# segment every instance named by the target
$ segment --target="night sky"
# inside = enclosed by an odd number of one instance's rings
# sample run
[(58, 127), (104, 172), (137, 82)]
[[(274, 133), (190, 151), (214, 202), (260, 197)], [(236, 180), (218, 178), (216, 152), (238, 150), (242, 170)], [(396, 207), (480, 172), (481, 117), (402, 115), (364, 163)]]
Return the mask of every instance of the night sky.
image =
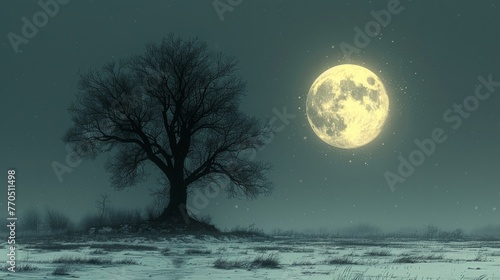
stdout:
[[(392, 230), (407, 227), (422, 227), (430, 223), (446, 228), (470, 229), (498, 222), (500, 217), (500, 142), (500, 85), (490, 82), (492, 93), (482, 101), (474, 97), (479, 75), (486, 80), (500, 81), (500, 35), (500, 15), (497, 1), (400, 1), (401, 12), (392, 15), (389, 23), (350, 59), (342, 52), (342, 42), (355, 46), (355, 27), (362, 29), (374, 18), (370, 12), (388, 8), (389, 0), (371, 1), (235, 1), (219, 0), (216, 5), (236, 4), (223, 13), (218, 13), (213, 1), (66, 1), (38, 32), (15, 50), (9, 39), (9, 32), (22, 36), (23, 16), (33, 22), (33, 15), (43, 10), (37, 1), (4, 1), (0, 13), (1, 53), (0, 170), (6, 174), (9, 168), (16, 168), (18, 208), (20, 213), (31, 206), (57, 208), (74, 218), (95, 210), (95, 201), (101, 192), (110, 193), (113, 208), (143, 208), (152, 200), (147, 189), (157, 187), (156, 178), (125, 191), (113, 191), (103, 165), (107, 158), (105, 153), (94, 161), (84, 160), (59, 180), (52, 166), (56, 162), (66, 165), (67, 152), (61, 138), (72, 124), (67, 110), (77, 91), (78, 73), (99, 67), (112, 60), (142, 53), (147, 42), (158, 42), (170, 32), (184, 38), (198, 37), (214, 49), (239, 59), (239, 74), (248, 82), (247, 93), (242, 102), (242, 111), (264, 119), (287, 113), (288, 117), (275, 123), (281, 129), (264, 149), (257, 152), (257, 158), (270, 161), (275, 167), (269, 175), (276, 187), (272, 195), (251, 201), (228, 199), (222, 194), (210, 199), (203, 211), (212, 216), (215, 224), (222, 229), (253, 224), (262, 229), (328, 229), (364, 223), (368, 223)], [(363, 66), (378, 74), (390, 97), (390, 114), (382, 133), (372, 142), (360, 148), (349, 150), (334, 148), (320, 140), (313, 132), (306, 117), (305, 104), (309, 87), (320, 74), (331, 67), (349, 62)], [(434, 129), (441, 129), (446, 137), (413, 173), (391, 189), (384, 175), (387, 171), (397, 175), (401, 160), (418, 148), (414, 141), (431, 138)], [(454, 104), (475, 109), (461, 115)], [(6, 206), (6, 195), (2, 190), (1, 205)], [(482, 94), (489, 92), (483, 85)]]

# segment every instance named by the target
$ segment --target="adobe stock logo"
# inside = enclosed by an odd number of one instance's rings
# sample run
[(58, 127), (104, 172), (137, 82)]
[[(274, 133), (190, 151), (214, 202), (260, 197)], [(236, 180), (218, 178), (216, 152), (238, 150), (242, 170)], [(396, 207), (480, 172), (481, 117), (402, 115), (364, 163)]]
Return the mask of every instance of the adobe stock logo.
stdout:
[(70, 0), (39, 0), (38, 4), (42, 10), (36, 12), (32, 15), (31, 20), (26, 17), (22, 17), (21, 20), (23, 24), (20, 35), (13, 32), (8, 32), (7, 37), (13, 49), (16, 54), (24, 52), (18, 48), (22, 44), (26, 44), (38, 34), (39, 30), (47, 25), (49, 21), (49, 18), (55, 17), (58, 13), (60, 9), (60, 5), (64, 5), (70, 2)]
[[(392, 192), (396, 191), (395, 186), (398, 183), (403, 183), (415, 172), (416, 168), (422, 165), (428, 157), (432, 156), (436, 152), (438, 145), (447, 141), (448, 136), (442, 127), (437, 127), (432, 130), (430, 137), (422, 140), (416, 139), (414, 141), (416, 147), (406, 158), (401, 155), (398, 156), (399, 163), (396, 174), (387, 170), (384, 174), (384, 178)], [(451, 125), (451, 130), (456, 131), (462, 126), (464, 119), (469, 119), (474, 111), (478, 110), (480, 103), (485, 101), (490, 98), (496, 87), (500, 87), (500, 81), (494, 81), (490, 73), (487, 79), (482, 76), (477, 77), (479, 84), (476, 85), (474, 93), (466, 96), (460, 104), (455, 103), (451, 108), (445, 110), (442, 116), (444, 122)]]
[(226, 1), (218, 0), (214, 0), (212, 3), (213, 6), (221, 22), (224, 21), (224, 13), (234, 11), (235, 7), (239, 6), (243, 1), (244, 0), (224, 0)]

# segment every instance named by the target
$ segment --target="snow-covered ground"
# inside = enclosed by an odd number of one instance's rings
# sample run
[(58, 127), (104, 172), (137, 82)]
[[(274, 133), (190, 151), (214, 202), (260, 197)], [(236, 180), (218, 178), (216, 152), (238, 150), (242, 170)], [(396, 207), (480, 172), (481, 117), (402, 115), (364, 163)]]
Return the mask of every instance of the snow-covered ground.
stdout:
[[(20, 244), (17, 251), (18, 266), (29, 264), (37, 268), (29, 271), (10, 273), (5, 268), (0, 274), (0, 279), (192, 279), (381, 279), (500, 279), (500, 242), (475, 241), (461, 242), (449, 242), (390, 240), (332, 239), (281, 238), (267, 239), (226, 237), (215, 238), (207, 236), (199, 237), (190, 236), (163, 238), (130, 237), (124, 238), (114, 238), (99, 236), (100, 241), (92, 241), (88, 238), (70, 242), (54, 240), (35, 240), (29, 243)], [(279, 261), (279, 268), (264, 268), (251, 265), (252, 261), (259, 256), (265, 258), (271, 256), (277, 257)], [(241, 268), (220, 269), (213, 267), (216, 260), (227, 264), (239, 263)], [(70, 275), (52, 275), (57, 268)], [(5, 242), (3, 248), (8, 248)]]

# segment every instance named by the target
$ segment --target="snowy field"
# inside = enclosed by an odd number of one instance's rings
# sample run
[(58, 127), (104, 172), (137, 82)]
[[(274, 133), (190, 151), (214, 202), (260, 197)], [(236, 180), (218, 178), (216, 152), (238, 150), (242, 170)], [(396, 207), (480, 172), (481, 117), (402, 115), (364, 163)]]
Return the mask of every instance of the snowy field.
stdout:
[[(3, 270), (0, 274), (0, 279), (179, 279), (373, 279), (500, 279), (500, 241), (441, 242), (397, 240), (327, 239), (283, 238), (276, 237), (272, 239), (257, 238), (193, 236), (163, 238), (97, 236), (73, 238), (72, 242), (42, 238), (18, 245), (17, 256), (17, 269), (27, 269), (13, 273)], [(7, 249), (7, 244), (3, 243), (3, 248)]]

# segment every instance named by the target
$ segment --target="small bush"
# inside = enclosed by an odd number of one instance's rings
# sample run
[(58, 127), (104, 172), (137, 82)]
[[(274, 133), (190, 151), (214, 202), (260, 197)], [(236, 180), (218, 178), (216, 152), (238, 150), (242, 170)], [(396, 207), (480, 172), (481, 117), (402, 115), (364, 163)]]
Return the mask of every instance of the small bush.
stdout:
[(395, 263), (416, 263), (419, 261), (413, 258), (414, 257), (407, 256), (403, 256), (398, 258), (393, 261)]
[(300, 261), (298, 262), (294, 262), (293, 261), (292, 266), (311, 266), (315, 264), (309, 261)]
[(411, 256), (407, 254), (402, 254), (401, 256), (393, 261), (395, 263), (415, 263), (424, 262), (430, 260), (440, 260), (444, 259), (444, 256), (442, 255), (423, 255)]
[(262, 255), (256, 257), (251, 263), (251, 267), (254, 268), (279, 268), (280, 266), (279, 257), (276, 253), (271, 253), (266, 256)]
[(368, 256), (391, 256), (391, 253), (387, 250), (371, 250), (373, 251), (366, 252), (365, 255)]
[(242, 269), (265, 268), (272, 268), (270, 269), (280, 268), (279, 257), (276, 253), (272, 253), (267, 255), (261, 255), (257, 256), (252, 260), (247, 259), (245, 260), (228, 260), (225, 258), (219, 258), (214, 262), (213, 266), (218, 269)]
[(63, 265), (55, 268), (55, 269), (52, 273), (52, 275), (63, 276), (71, 275), (69, 273), (69, 266), (67, 265)]
[(49, 228), (52, 232), (66, 232), (71, 231), (73, 227), (71, 222), (68, 216), (67, 216), (61, 212), (53, 209), (48, 208), (47, 207), (45, 215), (46, 223)]
[(432, 224), (430, 224), (426, 226), (424, 233), (424, 238), (428, 239), (432, 239), (437, 238), (439, 233), (441, 230), (436, 226)]
[(53, 263), (72, 264), (86, 264), (97, 265), (112, 264), (112, 260), (109, 258), (103, 258), (89, 257), (91, 258), (72, 256), (62, 256), (53, 260)]
[(353, 265), (357, 264), (356, 262), (351, 259), (347, 257), (338, 257), (334, 258), (328, 259), (324, 262), (327, 264), (332, 265)]
[(230, 261), (224, 258), (219, 258), (213, 263), (214, 268), (221, 269), (243, 269), (248, 267), (249, 266), (248, 262), (246, 262), (242, 260), (234, 260)]
[(479, 262), (484, 262), (488, 261), (486, 256), (485, 251), (481, 250), (479, 251), (478, 252), (476, 256), (472, 261)]
[(85, 257), (71, 256), (65, 255), (67, 256), (62, 256), (53, 260), (53, 263), (68, 264), (77, 264), (100, 265), (123, 264), (139, 264), (135, 260), (128, 258), (122, 260), (114, 261), (110, 258)]
[(134, 210), (120, 209), (109, 209), (106, 216), (107, 216), (108, 222), (108, 226), (115, 227), (126, 224), (129, 225), (134, 225), (138, 224), (143, 221), (142, 215), (140, 210), (138, 209)]
[(190, 255), (205, 255), (213, 253), (210, 251), (212, 250), (208, 250), (192, 249), (187, 249), (186, 251), (185, 249), (185, 254)]

